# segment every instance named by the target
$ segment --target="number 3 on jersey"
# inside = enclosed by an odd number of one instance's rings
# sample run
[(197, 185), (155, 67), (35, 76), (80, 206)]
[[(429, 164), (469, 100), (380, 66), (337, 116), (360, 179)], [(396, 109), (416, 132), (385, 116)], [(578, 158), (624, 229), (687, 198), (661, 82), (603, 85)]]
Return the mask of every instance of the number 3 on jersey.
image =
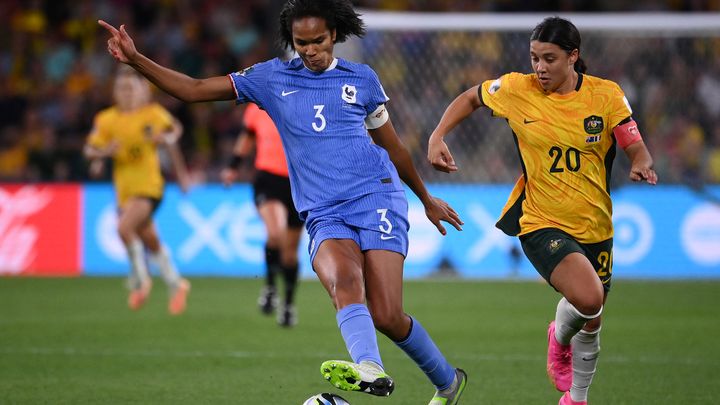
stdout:
[[(316, 132), (320, 132), (324, 130), (326, 126), (326, 120), (324, 116), (323, 117), (322, 112), (325, 106), (323, 105), (315, 105), (312, 107), (316, 110), (315, 117), (314, 115), (315, 120), (311, 123), (313, 128)], [(319, 120), (319, 124), (318, 126), (317, 120)]]
[(376, 211), (380, 216), (380, 220), (381, 224), (379, 226), (380, 231), (385, 234), (380, 236), (381, 240), (386, 240), (396, 238), (390, 235), (392, 231), (393, 227), (392, 223), (390, 221), (387, 217), (387, 213), (388, 209), (384, 208), (382, 209), (377, 209)]

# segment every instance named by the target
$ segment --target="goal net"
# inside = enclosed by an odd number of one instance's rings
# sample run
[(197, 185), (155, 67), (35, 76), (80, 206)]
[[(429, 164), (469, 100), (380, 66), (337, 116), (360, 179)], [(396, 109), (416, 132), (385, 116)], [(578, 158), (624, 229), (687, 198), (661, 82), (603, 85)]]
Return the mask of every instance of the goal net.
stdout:
[[(720, 14), (580, 14), (560, 15), (573, 21), (582, 34), (581, 55), (588, 65), (588, 74), (616, 81), (624, 90), (633, 108), (633, 113), (656, 160), (656, 168), (664, 182), (681, 182), (685, 176), (700, 175), (707, 172), (708, 159), (697, 148), (716, 146), (720, 149)], [(427, 140), (447, 105), (460, 93), (472, 86), (510, 71), (531, 72), (528, 49), (530, 32), (546, 15), (542, 14), (473, 14), (385, 12), (363, 11), (363, 17), (368, 27), (368, 34), (363, 40), (354, 40), (339, 48), (339, 55), (369, 64), (376, 70), (391, 100), (390, 109), (395, 127), (417, 162), (426, 160)], [(510, 130), (504, 120), (494, 118), (485, 110), (476, 113), (457, 128), (447, 140), (461, 171), (452, 177), (436, 172), (427, 165), (418, 165), (425, 179), (432, 182), (513, 183), (520, 172), (517, 153)], [(622, 153), (615, 165), (628, 165)], [(615, 174), (615, 185), (627, 176)]]

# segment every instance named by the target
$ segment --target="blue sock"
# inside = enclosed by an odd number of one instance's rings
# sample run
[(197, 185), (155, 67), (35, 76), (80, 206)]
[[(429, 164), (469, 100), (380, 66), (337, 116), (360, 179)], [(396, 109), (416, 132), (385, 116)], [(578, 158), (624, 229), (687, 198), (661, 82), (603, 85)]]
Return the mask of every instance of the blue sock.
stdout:
[(362, 304), (351, 304), (338, 311), (336, 315), (337, 323), (353, 362), (358, 363), (362, 361), (371, 361), (382, 367), (375, 329), (371, 316), (366, 305)]
[(449, 364), (426, 331), (418, 321), (411, 317), (411, 328), (408, 337), (403, 341), (395, 342), (411, 359), (415, 361), (420, 368), (428, 377), (438, 390), (447, 389), (452, 383), (455, 376), (455, 369)]

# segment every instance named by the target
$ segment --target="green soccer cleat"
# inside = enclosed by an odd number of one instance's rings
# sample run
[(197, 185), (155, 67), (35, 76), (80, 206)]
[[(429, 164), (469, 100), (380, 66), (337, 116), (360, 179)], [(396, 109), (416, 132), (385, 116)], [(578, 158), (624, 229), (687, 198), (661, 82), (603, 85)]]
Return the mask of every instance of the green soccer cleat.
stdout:
[(359, 364), (340, 360), (329, 360), (321, 364), (321, 373), (325, 379), (329, 381), (334, 387), (346, 391), (355, 391), (362, 392), (378, 396), (388, 396), (394, 391), (394, 383), (391, 377), (384, 372), (380, 367), (371, 362), (364, 361)]
[(467, 376), (464, 370), (458, 368), (455, 371), (456, 375), (456, 379), (451, 387), (446, 390), (436, 392), (429, 405), (455, 405), (459, 403), (459, 399), (465, 388), (467, 380)]

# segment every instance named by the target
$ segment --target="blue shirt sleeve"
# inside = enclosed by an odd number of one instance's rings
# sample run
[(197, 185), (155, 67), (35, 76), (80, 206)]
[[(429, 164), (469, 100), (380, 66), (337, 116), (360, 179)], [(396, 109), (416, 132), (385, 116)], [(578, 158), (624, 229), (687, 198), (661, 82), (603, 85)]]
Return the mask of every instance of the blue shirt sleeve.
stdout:
[(267, 81), (272, 71), (273, 61), (271, 60), (253, 65), (240, 71), (234, 72), (228, 75), (233, 85), (236, 95), (236, 103), (239, 104), (248, 102), (252, 102), (263, 108), (267, 99)]
[(367, 71), (366, 75), (368, 82), (369, 95), (365, 105), (365, 110), (368, 115), (372, 113), (382, 104), (386, 104), (389, 100), (385, 92), (375, 71), (367, 65)]

